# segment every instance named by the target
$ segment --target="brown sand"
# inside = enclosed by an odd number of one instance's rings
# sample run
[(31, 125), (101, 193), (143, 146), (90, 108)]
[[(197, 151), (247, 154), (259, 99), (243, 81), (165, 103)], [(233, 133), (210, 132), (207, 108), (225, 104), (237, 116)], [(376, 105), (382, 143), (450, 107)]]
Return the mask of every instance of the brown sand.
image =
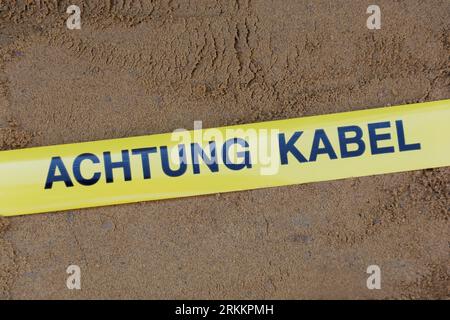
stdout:
[[(375, 1), (383, 10), (382, 30), (371, 31), (366, 28), (366, 8), (374, 1), (306, 1), (294, 0), (264, 1), (197, 0), (149, 1), (0, 1), (0, 149), (45, 145), (166, 132), (179, 128), (192, 128), (194, 120), (202, 120), (206, 127), (319, 114), (450, 98), (450, 2), (446, 0)], [(0, 220), (0, 298), (445, 298), (449, 298), (449, 252), (450, 168), (217, 195), (21, 217)], [(67, 5), (79, 4), (83, 11), (81, 32), (65, 29)], [(72, 263), (82, 267), (82, 290), (67, 290), (65, 269)], [(382, 290), (367, 290), (365, 269), (372, 263), (382, 267)]]

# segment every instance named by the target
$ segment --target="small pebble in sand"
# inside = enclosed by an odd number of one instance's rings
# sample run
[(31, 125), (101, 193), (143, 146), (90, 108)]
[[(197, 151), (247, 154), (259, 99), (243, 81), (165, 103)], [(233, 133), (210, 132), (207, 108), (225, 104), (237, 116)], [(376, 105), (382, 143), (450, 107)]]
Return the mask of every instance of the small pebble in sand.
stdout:
[(107, 220), (103, 222), (101, 228), (102, 226), (102, 229), (106, 230), (110, 230), (114, 228), (114, 223), (112, 222), (113, 221)]
[(13, 55), (17, 57), (23, 57), (24, 55), (25, 54), (21, 51), (17, 50), (13, 50)]

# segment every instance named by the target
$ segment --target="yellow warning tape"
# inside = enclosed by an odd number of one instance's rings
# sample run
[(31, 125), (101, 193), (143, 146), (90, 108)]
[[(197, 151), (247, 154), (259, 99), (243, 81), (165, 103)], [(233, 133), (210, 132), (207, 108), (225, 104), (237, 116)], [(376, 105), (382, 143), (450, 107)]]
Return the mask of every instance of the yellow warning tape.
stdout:
[(9, 216), (180, 197), (313, 182), (446, 166), (450, 166), (450, 100), (432, 102), (268, 122), (210, 129), (201, 129), (190, 131), (179, 130), (173, 133), (7, 151), (0, 152), (0, 215)]

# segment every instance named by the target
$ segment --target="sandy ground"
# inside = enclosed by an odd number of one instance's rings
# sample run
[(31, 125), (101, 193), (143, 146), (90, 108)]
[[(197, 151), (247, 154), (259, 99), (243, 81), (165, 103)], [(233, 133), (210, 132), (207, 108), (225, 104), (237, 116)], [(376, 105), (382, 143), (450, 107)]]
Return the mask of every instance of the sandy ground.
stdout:
[[(194, 120), (202, 120), (205, 127), (278, 119), (450, 98), (450, 2), (446, 0), (376, 1), (382, 10), (382, 30), (371, 31), (366, 28), (366, 8), (375, 1), (307, 1), (294, 0), (264, 1), (197, 0), (147, 1), (0, 1), (0, 150), (165, 132), (180, 128), (192, 128)], [(450, 168), (439, 169), (244, 192), (0, 219), (0, 298), (290, 298), (449, 298), (449, 252)], [(82, 31), (68, 30), (65, 26), (67, 5), (78, 4), (82, 7)], [(82, 291), (66, 289), (66, 267), (72, 263), (82, 267)], [(372, 263), (382, 267), (382, 290), (366, 289), (366, 267)]]

